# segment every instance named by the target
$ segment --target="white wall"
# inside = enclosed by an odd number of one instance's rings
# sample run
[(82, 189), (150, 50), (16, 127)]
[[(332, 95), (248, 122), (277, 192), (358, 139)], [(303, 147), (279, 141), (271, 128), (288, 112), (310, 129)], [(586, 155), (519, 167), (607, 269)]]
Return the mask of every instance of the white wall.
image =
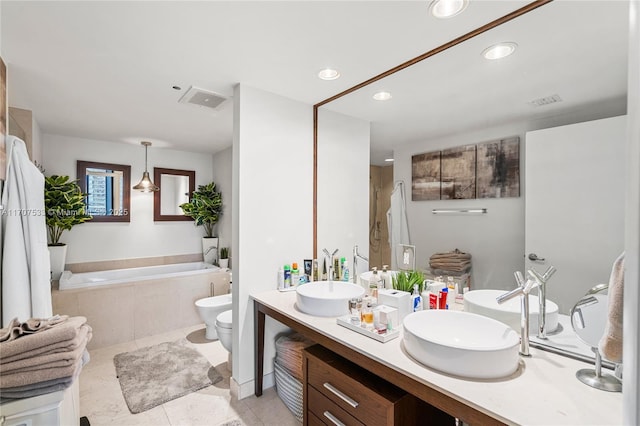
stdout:
[[(295, 261), (300, 262), (312, 255), (312, 233), (313, 119), (311, 106), (243, 85), (237, 85), (234, 91), (233, 190), (233, 251), (238, 264), (234, 267), (233, 286), (233, 378), (238, 387), (238, 395), (241, 399), (254, 393), (254, 318), (251, 294), (275, 289), (277, 285), (277, 271), (280, 266)], [(265, 372), (268, 376), (273, 370), (272, 359), (275, 353), (274, 339), (276, 334), (286, 328), (267, 318), (265, 341)]]
[[(318, 112), (318, 173), (317, 216), (317, 254), (320, 267), (324, 255), (321, 249), (325, 248), (331, 253), (338, 248), (337, 256), (344, 257), (352, 264), (352, 253), (354, 245), (358, 245), (360, 254), (368, 257), (369, 247), (368, 223), (369, 211), (369, 188), (370, 126), (369, 122), (320, 108)], [(368, 271), (368, 265), (360, 260), (358, 267), (360, 272)]]
[(628, 425), (640, 425), (640, 407), (638, 396), (640, 389), (640, 340), (638, 332), (640, 328), (640, 317), (637, 310), (640, 305), (640, 189), (640, 54), (640, 4), (636, 1), (630, 1), (630, 10), (629, 56), (628, 87), (628, 133), (626, 173), (625, 249), (626, 253), (625, 260), (624, 317), (623, 327), (625, 331), (623, 355), (624, 364), (623, 387), (623, 424)]
[[(526, 123), (518, 123), (450, 136), (435, 140), (421, 141), (398, 147), (394, 152), (394, 180), (403, 180), (407, 188), (407, 210), (411, 242), (416, 246), (416, 267), (427, 268), (429, 257), (436, 252), (450, 251), (456, 248), (472, 254), (472, 289), (485, 288), (508, 289), (515, 287), (513, 272), (524, 268), (525, 235), (524, 218), (524, 195), (526, 190), (524, 147), (524, 135), (528, 131), (602, 118), (603, 114), (596, 114), (586, 109), (571, 115), (557, 116)], [(511, 136), (520, 136), (520, 198), (423, 201), (411, 201), (411, 156), (420, 153), (493, 140)], [(488, 208), (488, 213), (484, 215), (435, 215), (430, 212), (435, 208), (464, 208)], [(613, 103), (607, 110), (607, 117), (626, 113), (617, 103)]]
[[(213, 155), (212, 170), (213, 181), (216, 183), (216, 189), (221, 192), (223, 203), (222, 214), (216, 228), (219, 239), (219, 247), (232, 247), (232, 220), (233, 216), (232, 201), (232, 147), (228, 148)], [(233, 267), (234, 252), (230, 249), (230, 267)]]
[[(131, 190), (131, 215), (129, 223), (84, 223), (64, 232), (61, 241), (68, 244), (67, 263), (72, 263), (201, 253), (201, 239), (205, 231), (200, 227), (195, 227), (193, 222), (153, 222), (153, 194)], [(77, 160), (92, 161), (131, 165), (131, 185), (135, 185), (140, 179), (144, 170), (144, 148), (140, 145), (103, 141), (90, 140), (58, 135), (42, 134), (43, 164), (46, 170), (46, 175), (68, 175), (75, 178)], [(148, 153), (148, 170), (153, 177), (153, 167), (196, 170), (196, 186), (208, 183), (212, 180), (211, 166), (212, 156), (208, 154), (195, 153), (150, 147)]]

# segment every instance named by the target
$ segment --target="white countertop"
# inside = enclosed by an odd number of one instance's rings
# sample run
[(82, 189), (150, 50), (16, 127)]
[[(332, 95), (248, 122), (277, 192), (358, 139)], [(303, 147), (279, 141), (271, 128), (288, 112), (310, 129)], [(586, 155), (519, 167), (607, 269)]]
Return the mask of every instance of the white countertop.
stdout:
[(274, 310), (360, 353), (480, 411), (508, 424), (547, 425), (622, 425), (622, 394), (597, 390), (582, 383), (574, 376), (579, 369), (594, 367), (588, 364), (531, 347), (531, 358), (521, 358), (519, 371), (506, 378), (497, 380), (468, 380), (440, 373), (413, 360), (405, 351), (402, 345), (402, 332), (399, 338), (383, 343), (357, 333), (337, 324), (334, 317), (326, 318), (310, 316), (299, 311), (295, 306), (296, 292), (281, 292), (274, 290), (251, 295), (254, 299)]

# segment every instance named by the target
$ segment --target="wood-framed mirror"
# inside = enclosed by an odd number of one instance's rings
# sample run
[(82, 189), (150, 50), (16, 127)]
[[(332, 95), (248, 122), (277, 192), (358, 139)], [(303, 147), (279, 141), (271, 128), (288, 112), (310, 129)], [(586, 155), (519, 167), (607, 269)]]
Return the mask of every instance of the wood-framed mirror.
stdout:
[(77, 180), (82, 192), (87, 194), (85, 201), (87, 212), (93, 216), (92, 222), (130, 222), (130, 165), (125, 165), (77, 160)]
[(154, 183), (161, 189), (154, 193), (154, 221), (186, 221), (193, 220), (191, 217), (185, 216), (182, 210), (179, 206), (184, 203), (189, 202), (191, 196), (195, 189), (195, 171), (191, 170), (186, 170), (163, 168), (154, 168)]

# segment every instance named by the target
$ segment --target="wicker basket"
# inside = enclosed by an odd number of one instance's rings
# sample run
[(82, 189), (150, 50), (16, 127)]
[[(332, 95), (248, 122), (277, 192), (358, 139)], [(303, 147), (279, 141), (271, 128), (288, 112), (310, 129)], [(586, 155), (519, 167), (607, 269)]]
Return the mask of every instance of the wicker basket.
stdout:
[(276, 355), (281, 368), (283, 368), (298, 381), (302, 381), (302, 350), (314, 343), (298, 333), (294, 333), (290, 335), (284, 335), (278, 338), (275, 343), (276, 349)]
[(301, 423), (303, 420), (303, 386), (301, 382), (293, 377), (286, 369), (279, 365), (277, 357), (274, 363), (274, 366), (276, 391), (281, 399), (288, 408)]

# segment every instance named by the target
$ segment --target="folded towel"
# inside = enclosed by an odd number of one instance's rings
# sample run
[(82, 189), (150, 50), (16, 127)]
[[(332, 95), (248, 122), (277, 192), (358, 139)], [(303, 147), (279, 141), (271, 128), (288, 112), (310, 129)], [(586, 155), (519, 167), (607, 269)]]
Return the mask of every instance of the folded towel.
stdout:
[(624, 279), (624, 259), (625, 253), (623, 252), (616, 260), (613, 265), (609, 281), (608, 296), (608, 318), (603, 336), (599, 342), (599, 349), (601, 354), (610, 361), (618, 363), (622, 361), (623, 331), (623, 301)]
[(81, 326), (86, 323), (86, 318), (81, 316), (69, 318), (65, 321), (37, 333), (23, 335), (19, 338), (12, 340), (0, 342), (0, 353), (2, 358), (9, 357), (28, 351), (53, 345), (57, 343), (74, 339), (77, 335)]
[(22, 323), (16, 318), (10, 321), (7, 327), (0, 329), (0, 342), (8, 341), (16, 339), (21, 336), (27, 334), (31, 334), (45, 330), (63, 322), (67, 320), (69, 317), (65, 315), (56, 315), (46, 319), (32, 318)]
[(1, 389), (1, 399), (11, 399), (32, 397), (65, 389), (71, 386), (80, 374), (80, 373), (85, 363), (81, 358), (81, 361), (75, 365), (76, 369), (71, 376), (68, 376), (44, 381), (31, 384), (6, 388)]
[(78, 363), (82, 363), (82, 357), (74, 364), (63, 367), (57, 367), (32, 371), (14, 373), (0, 376), (0, 393), (3, 393), (2, 389), (18, 386), (23, 386), (50, 380), (72, 376), (78, 366)]
[(75, 363), (82, 356), (87, 344), (91, 337), (91, 334), (88, 326), (81, 326), (79, 334), (83, 338), (82, 342), (78, 347), (71, 351), (51, 353), (47, 353), (6, 363), (0, 363), (0, 376), (20, 372), (25, 372), (57, 367), (64, 367)]
[(92, 328), (87, 324), (83, 324), (74, 338), (69, 340), (59, 342), (27, 351), (11, 356), (4, 356), (4, 352), (0, 352), (0, 369), (3, 364), (17, 361), (23, 359), (34, 357), (39, 355), (73, 351), (82, 344), (85, 344), (85, 338), (87, 334), (92, 335)]

